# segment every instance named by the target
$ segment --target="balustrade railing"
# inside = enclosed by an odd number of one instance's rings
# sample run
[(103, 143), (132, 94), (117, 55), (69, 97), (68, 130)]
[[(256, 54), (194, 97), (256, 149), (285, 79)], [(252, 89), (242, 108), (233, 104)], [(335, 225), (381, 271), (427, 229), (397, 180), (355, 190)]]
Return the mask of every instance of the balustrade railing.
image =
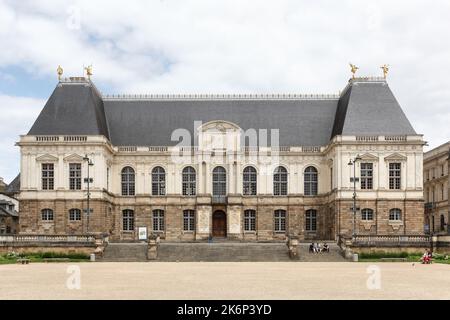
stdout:
[(394, 244), (395, 243), (426, 243), (431, 241), (431, 237), (426, 235), (358, 235), (354, 237), (352, 242), (358, 244), (371, 244), (390, 243)]
[(22, 234), (24, 235), (4, 235), (0, 236), (0, 243), (95, 243), (96, 239), (95, 235), (28, 235)]

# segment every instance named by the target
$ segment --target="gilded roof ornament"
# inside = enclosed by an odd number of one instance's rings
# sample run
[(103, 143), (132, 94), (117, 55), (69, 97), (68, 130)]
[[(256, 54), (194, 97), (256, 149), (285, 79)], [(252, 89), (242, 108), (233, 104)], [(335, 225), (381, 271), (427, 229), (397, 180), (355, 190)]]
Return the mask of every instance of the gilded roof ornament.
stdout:
[(389, 71), (389, 65), (385, 64), (384, 65), (380, 67), (383, 71), (384, 77), (385, 78), (386, 78)]
[(59, 65), (58, 64), (57, 72), (58, 76), (58, 80), (61, 80), (61, 78), (63, 74), (63, 68)]
[(86, 74), (89, 80), (90, 78), (93, 74), (92, 65), (90, 65), (84, 68), (86, 72)]
[(355, 75), (356, 71), (360, 68), (355, 65), (351, 63), (349, 63), (349, 64), (351, 68), (352, 78), (354, 79), (355, 77)]

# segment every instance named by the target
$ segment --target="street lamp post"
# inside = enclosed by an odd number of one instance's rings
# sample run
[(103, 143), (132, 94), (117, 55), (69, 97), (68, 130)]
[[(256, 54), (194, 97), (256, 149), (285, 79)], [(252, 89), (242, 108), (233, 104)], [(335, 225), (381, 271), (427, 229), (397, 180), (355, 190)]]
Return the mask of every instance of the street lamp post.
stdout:
[(353, 213), (352, 234), (352, 239), (355, 239), (356, 233), (356, 214), (357, 210), (356, 205), (356, 183), (358, 179), (357, 177), (356, 179), (356, 162), (362, 159), (361, 158), (358, 154), (355, 158), (351, 159), (350, 160), (348, 164), (349, 166), (353, 166), (353, 177), (349, 180), (354, 183), (353, 184), (353, 204), (352, 209)]
[(84, 179), (84, 182), (87, 183), (87, 210), (86, 208), (87, 220), (86, 233), (89, 233), (89, 226), (91, 210), (90, 205), (90, 183), (94, 182), (92, 178), (90, 178), (90, 172), (89, 168), (94, 165), (91, 159), (86, 155), (84, 155), (86, 156), (82, 159), (87, 162), (88, 166), (87, 167), (87, 178)]

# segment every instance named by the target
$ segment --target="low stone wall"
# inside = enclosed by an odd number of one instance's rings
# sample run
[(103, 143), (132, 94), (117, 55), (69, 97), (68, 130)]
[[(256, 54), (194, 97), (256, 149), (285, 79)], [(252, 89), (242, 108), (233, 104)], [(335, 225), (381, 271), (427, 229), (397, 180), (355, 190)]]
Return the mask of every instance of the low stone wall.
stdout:
[(355, 247), (351, 247), (352, 252), (355, 253), (361, 254), (362, 253), (377, 253), (381, 252), (386, 253), (398, 253), (405, 252), (409, 254), (423, 254), (424, 250), (430, 249), (430, 246), (387, 246), (379, 247), (381, 246), (373, 247), (357, 247), (353, 246)]
[(88, 245), (78, 245), (56, 244), (15, 244), (1, 245), (0, 243), (0, 254), (6, 254), (10, 252), (22, 253), (26, 254), (41, 253), (52, 252), (50, 253), (71, 254), (82, 254), (89, 255), (95, 252), (97, 247), (94, 245), (86, 246)]

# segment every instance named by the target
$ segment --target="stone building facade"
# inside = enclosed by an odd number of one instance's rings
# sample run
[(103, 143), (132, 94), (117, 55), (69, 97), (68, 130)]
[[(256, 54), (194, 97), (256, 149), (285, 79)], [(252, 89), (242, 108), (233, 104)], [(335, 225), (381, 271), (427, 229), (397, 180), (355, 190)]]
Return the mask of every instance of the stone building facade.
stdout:
[(447, 142), (425, 153), (424, 154), (424, 188), (425, 210), (425, 228), (428, 233), (437, 234), (444, 234), (449, 232), (448, 224), (450, 220), (450, 208), (449, 204), (450, 188), (450, 177), (449, 173), (450, 165), (450, 142)]
[[(423, 234), (424, 225), (423, 204), (423, 138), (413, 129), (396, 100), (384, 78), (352, 78), (340, 95), (124, 95), (107, 96), (100, 94), (91, 81), (84, 78), (70, 78), (61, 80), (28, 134), (20, 137), (21, 162), (20, 189), (20, 233), (57, 234), (107, 233), (112, 240), (133, 241), (139, 239), (139, 231), (161, 235), (162, 239), (173, 241), (192, 241), (216, 237), (249, 241), (283, 240), (290, 234), (302, 239), (333, 239), (354, 234), (405, 235)], [(356, 215), (353, 214), (353, 170), (356, 174)], [(88, 215), (87, 186), (88, 180), (90, 198)]]

